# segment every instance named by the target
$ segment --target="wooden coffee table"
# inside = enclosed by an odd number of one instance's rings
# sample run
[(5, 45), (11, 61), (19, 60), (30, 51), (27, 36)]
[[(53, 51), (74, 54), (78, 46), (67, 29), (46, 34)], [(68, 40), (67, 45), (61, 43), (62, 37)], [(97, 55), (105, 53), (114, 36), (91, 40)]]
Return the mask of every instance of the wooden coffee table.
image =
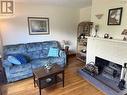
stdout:
[[(56, 64), (54, 64), (52, 68), (48, 71), (45, 67), (38, 68), (33, 70), (33, 77), (34, 83), (34, 87), (36, 87), (36, 83), (39, 88), (39, 91), (40, 95), (41, 95), (41, 89), (43, 89), (47, 87), (52, 86), (52, 85), (62, 81), (63, 85), (64, 88), (64, 68), (63, 68)], [(61, 78), (57, 75), (61, 74), (63, 76)], [(50, 79), (51, 81), (50, 82), (46, 80)]]

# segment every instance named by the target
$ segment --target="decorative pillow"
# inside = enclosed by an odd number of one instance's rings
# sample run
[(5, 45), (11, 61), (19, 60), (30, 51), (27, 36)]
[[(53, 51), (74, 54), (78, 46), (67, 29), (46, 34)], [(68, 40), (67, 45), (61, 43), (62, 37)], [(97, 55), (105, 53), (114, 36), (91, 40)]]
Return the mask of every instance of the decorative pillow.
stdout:
[(49, 50), (48, 55), (48, 57), (59, 57), (59, 50), (60, 49), (51, 47)]
[(11, 63), (16, 65), (25, 64), (27, 63), (27, 59), (25, 58), (26, 57), (21, 54), (11, 54), (10, 56), (9, 54), (7, 60)]

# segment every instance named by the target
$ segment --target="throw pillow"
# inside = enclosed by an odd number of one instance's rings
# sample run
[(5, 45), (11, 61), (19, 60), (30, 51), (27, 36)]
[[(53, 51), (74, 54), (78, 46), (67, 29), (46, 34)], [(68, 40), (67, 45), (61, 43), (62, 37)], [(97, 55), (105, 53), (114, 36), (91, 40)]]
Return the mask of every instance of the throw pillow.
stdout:
[(48, 55), (48, 57), (59, 57), (59, 50), (60, 49), (51, 47), (49, 50)]
[(27, 63), (27, 59), (25, 58), (26, 57), (21, 54), (11, 54), (10, 56), (9, 54), (7, 60), (11, 63), (16, 65), (25, 64)]

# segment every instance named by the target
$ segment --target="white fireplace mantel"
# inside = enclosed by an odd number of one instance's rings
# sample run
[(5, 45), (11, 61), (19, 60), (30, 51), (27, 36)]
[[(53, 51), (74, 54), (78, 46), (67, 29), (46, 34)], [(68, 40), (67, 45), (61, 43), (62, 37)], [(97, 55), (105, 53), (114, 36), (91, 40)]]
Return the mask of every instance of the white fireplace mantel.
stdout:
[(120, 39), (110, 39), (99, 37), (87, 37), (88, 39), (99, 40), (109, 41), (119, 43), (126, 43), (127, 45), (127, 41), (124, 41)]
[[(125, 62), (126, 64), (127, 62), (127, 41), (118, 40), (112, 39), (99, 38), (91, 37), (86, 37), (88, 38), (87, 47), (87, 54), (86, 63), (93, 62), (95, 62), (95, 58), (96, 56), (110, 61), (123, 66)], [(127, 80), (127, 75), (126, 78)]]

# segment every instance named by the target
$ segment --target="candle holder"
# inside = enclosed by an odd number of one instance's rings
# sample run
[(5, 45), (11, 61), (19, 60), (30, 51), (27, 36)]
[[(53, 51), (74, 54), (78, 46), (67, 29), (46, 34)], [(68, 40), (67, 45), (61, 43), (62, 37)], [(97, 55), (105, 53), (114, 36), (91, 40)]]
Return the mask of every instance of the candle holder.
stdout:
[(126, 41), (127, 41), (127, 36), (126, 38), (127, 34), (127, 29), (124, 29), (121, 34), (121, 35), (125, 35), (124, 36), (123, 40)]
[(93, 37), (98, 37), (97, 33), (99, 29), (99, 25), (95, 25), (95, 36)]

